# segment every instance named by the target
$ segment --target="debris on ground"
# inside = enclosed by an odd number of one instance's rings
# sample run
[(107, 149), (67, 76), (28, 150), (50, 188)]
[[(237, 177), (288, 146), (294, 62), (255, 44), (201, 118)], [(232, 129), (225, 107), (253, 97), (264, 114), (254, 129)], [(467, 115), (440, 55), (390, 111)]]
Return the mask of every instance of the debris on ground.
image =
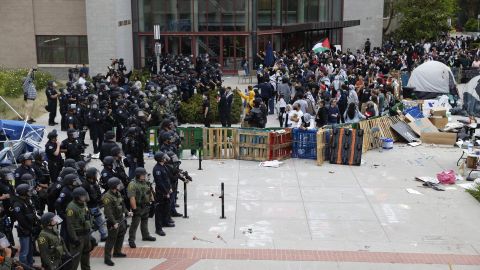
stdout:
[(272, 160), (274, 161), (265, 161), (260, 163), (259, 166), (268, 167), (277, 168), (282, 164), (284, 163), (277, 160)]
[(193, 238), (194, 242), (196, 240), (204, 242), (213, 243), (212, 241), (199, 238), (194, 235)]
[(423, 184), (422, 186), (426, 188), (431, 188), (438, 191), (445, 191), (444, 187), (441, 186), (439, 180), (435, 178), (431, 177), (415, 177), (415, 180), (418, 181), (423, 182)]
[(224, 239), (219, 233), (217, 236), (218, 240), (219, 239), (225, 243), (226, 245), (227, 243), (226, 239), (225, 241)]
[(423, 195), (422, 193), (414, 189), (408, 188), (407, 187), (406, 191), (411, 194), (422, 195)]

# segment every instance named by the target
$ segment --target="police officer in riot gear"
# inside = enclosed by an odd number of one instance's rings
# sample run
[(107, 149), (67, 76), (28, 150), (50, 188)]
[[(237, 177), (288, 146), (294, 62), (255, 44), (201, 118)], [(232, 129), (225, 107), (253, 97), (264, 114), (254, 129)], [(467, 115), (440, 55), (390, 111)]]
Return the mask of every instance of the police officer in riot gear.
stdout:
[(89, 200), (87, 191), (82, 187), (78, 187), (74, 189), (72, 194), (74, 199), (68, 205), (66, 211), (66, 222), (69, 242), (69, 250), (72, 255), (77, 255), (72, 260), (72, 269), (77, 269), (79, 264), (81, 263), (81, 269), (84, 270), (90, 269), (90, 257), (91, 245), (90, 236), (92, 225), (91, 216), (86, 204)]
[(111, 259), (113, 248), (113, 257), (126, 257), (126, 254), (121, 252), (122, 246), (127, 227), (126, 221), (124, 215), (133, 216), (133, 213), (128, 211), (125, 206), (124, 201), (120, 192), (124, 189), (123, 183), (120, 179), (113, 177), (108, 180), (108, 184), (109, 190), (103, 195), (102, 200), (104, 206), (104, 210), (107, 221), (108, 233), (108, 237), (105, 244), (104, 263), (113, 267), (114, 263)]
[(174, 223), (170, 223), (170, 197), (173, 191), (171, 186), (171, 182), (169, 178), (169, 174), (168, 170), (165, 165), (169, 160), (168, 155), (162, 152), (158, 152), (154, 154), (154, 158), (157, 163), (154, 167), (152, 173), (154, 178), (155, 188), (155, 200), (156, 204), (155, 215), (155, 221), (156, 233), (164, 237), (165, 233), (162, 229), (163, 226), (170, 227), (175, 227)]
[(14, 175), (15, 177), (15, 186), (17, 186), (20, 184), (24, 183), (24, 181), (22, 181), (22, 176), (26, 174), (30, 175), (32, 179), (30, 179), (31, 182), (27, 183), (33, 187), (35, 187), (35, 183), (34, 179), (35, 173), (34, 169), (32, 167), (33, 159), (33, 155), (30, 153), (26, 153), (21, 155), (20, 155), (19, 159), (18, 159), (21, 164), (15, 171)]
[[(45, 151), (48, 162), (48, 169), (52, 182), (56, 181), (63, 166), (63, 160), (60, 149), (60, 144), (57, 140), (58, 135), (55, 129), (47, 134), (48, 141), (45, 146)], [(52, 213), (51, 209), (48, 210)]]
[(55, 119), (57, 111), (57, 102), (59, 95), (57, 91), (55, 89), (56, 85), (54, 81), (48, 81), (47, 84), (46, 92), (47, 100), (47, 107), (49, 114), (49, 118), (48, 123), (51, 127), (52, 126), (56, 125)]
[(100, 210), (102, 193), (98, 184), (98, 171), (95, 167), (91, 167), (86, 170), (86, 179), (82, 185), (88, 193), (90, 199), (87, 203), (87, 205), (93, 218), (93, 222), (95, 226), (98, 230), (100, 234), (100, 241), (102, 242), (106, 241), (107, 237), (107, 230), (104, 223), (104, 219), (101, 211)]
[(21, 184), (16, 187), (16, 191), (18, 195), (13, 205), (13, 210), (15, 218), (17, 221), (17, 229), (20, 245), (19, 261), (24, 264), (31, 267), (33, 266), (34, 240), (40, 231), (39, 223), (34, 206), (31, 199), (33, 195), (33, 188), (27, 184)]
[[(46, 161), (44, 160), (45, 152), (36, 150), (32, 153), (34, 160), (32, 166), (35, 172), (36, 183), (36, 187), (38, 198), (38, 203), (36, 206), (39, 211), (39, 215), (42, 215), (47, 204), (47, 194), (48, 194), (47, 190), (50, 184), (50, 175), (48, 170)], [(54, 209), (49, 209), (50, 211), (54, 211)]]
[(64, 262), (68, 260), (71, 256), (67, 249), (64, 239), (60, 236), (56, 228), (59, 224), (63, 222), (63, 219), (51, 212), (47, 212), (43, 214), (40, 220), (43, 228), (37, 240), (38, 245), (39, 249), (42, 266), (45, 270), (70, 269), (68, 265), (63, 266), (65, 267), (60, 268)]
[(146, 182), (147, 171), (143, 168), (140, 167), (135, 170), (135, 180), (130, 182), (127, 191), (130, 202), (131, 210), (133, 214), (132, 222), (129, 231), (129, 236), (128, 240), (130, 248), (136, 248), (135, 240), (136, 238), (136, 231), (140, 223), (142, 238), (143, 241), (154, 241), (157, 239), (151, 236), (148, 229), (148, 221), (150, 209), (149, 209), (151, 200), (152, 202), (153, 196), (150, 187)]
[(78, 137), (79, 139), (79, 134), (77, 130), (72, 128), (69, 128), (67, 132), (68, 138), (62, 141), (60, 148), (61, 149), (60, 151), (65, 154), (65, 158), (68, 159), (70, 158), (75, 160), (76, 161), (80, 161), (81, 159), (81, 154), (82, 154), (84, 150), (83, 145), (79, 142)]
[(118, 145), (115, 141), (115, 133), (112, 131), (110, 130), (105, 133), (105, 139), (100, 148), (100, 154), (99, 158), (103, 161), (106, 156), (112, 156), (112, 154), (111, 152), (114, 147), (118, 147)]
[(101, 172), (100, 185), (106, 192), (108, 189), (108, 180), (113, 177), (115, 177), (116, 173), (113, 167), (114, 167), (114, 163), (115, 161), (113, 157), (111, 156), (106, 156), (103, 160), (103, 164), (104, 168)]

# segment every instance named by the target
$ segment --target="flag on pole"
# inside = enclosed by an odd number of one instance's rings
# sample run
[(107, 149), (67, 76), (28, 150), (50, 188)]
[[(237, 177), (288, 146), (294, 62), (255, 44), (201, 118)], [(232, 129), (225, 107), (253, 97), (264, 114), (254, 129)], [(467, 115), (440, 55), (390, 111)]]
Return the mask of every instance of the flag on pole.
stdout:
[(318, 53), (328, 51), (330, 50), (330, 45), (329, 40), (327, 37), (320, 42), (315, 45), (312, 49), (315, 53)]

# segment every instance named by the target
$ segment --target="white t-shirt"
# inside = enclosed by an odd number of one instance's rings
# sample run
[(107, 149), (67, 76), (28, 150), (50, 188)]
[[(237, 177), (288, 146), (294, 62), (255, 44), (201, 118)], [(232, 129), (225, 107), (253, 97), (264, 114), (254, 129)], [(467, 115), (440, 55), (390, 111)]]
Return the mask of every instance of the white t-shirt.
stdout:
[(289, 119), (293, 119), (291, 118), (295, 115), (297, 115), (298, 119), (298, 122), (294, 122), (293, 120), (288, 121), (292, 124), (292, 128), (298, 128), (300, 127), (302, 122), (301, 117), (303, 116), (303, 112), (301, 110), (297, 111), (295, 110), (291, 110), (289, 114)]

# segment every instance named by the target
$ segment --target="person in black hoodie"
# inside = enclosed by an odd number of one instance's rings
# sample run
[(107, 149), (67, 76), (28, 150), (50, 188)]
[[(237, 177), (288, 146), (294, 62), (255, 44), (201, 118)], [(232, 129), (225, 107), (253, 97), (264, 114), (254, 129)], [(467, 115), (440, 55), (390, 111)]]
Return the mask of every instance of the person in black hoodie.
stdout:
[(316, 115), (315, 120), (317, 128), (320, 128), (327, 124), (328, 120), (328, 109), (325, 105), (325, 103), (322, 99), (322, 101), (319, 101), (319, 108)]

